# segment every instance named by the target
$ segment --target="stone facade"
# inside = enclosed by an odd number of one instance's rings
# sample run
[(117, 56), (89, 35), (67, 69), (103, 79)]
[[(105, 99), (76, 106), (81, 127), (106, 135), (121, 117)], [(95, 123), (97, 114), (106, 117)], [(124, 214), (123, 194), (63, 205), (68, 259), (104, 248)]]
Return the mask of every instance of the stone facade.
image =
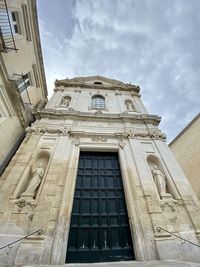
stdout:
[(21, 142), (25, 135), (25, 129), (34, 119), (32, 115), (32, 108), (44, 106), (47, 100), (47, 91), (43, 63), (41, 51), (39, 34), (37, 18), (36, 1), (22, 0), (8, 0), (10, 1), (1, 0), (0, 7), (0, 142), (0, 175), (2, 173)]
[(188, 179), (191, 184), (193, 189), (197, 195), (200, 201), (200, 145), (200, 114), (198, 114), (175, 138), (169, 145), (170, 148), (174, 154), (181, 167)]
[[(195, 262), (200, 262), (199, 248), (172, 236), (169, 232), (174, 233), (199, 245), (200, 225), (200, 210), (199, 202), (188, 181), (165, 142), (166, 136), (157, 127), (160, 121), (160, 117), (148, 114), (140, 98), (140, 87), (99, 76), (60, 80), (55, 82), (55, 92), (51, 99), (44, 109), (38, 109), (35, 113), (37, 120), (28, 128), (26, 137), (10, 164), (10, 170), (1, 186), (0, 199), (0, 237), (1, 246), (39, 229), (43, 231), (42, 235), (35, 234), (12, 246), (1, 251), (0, 262), (17, 266), (47, 264), (64, 264), (66, 255), (74, 192), (80, 151), (118, 152), (132, 237), (135, 256), (137, 261), (172, 260)], [(96, 108), (93, 99), (96, 95), (103, 100), (100, 107)], [(168, 233), (158, 227), (164, 228)]]

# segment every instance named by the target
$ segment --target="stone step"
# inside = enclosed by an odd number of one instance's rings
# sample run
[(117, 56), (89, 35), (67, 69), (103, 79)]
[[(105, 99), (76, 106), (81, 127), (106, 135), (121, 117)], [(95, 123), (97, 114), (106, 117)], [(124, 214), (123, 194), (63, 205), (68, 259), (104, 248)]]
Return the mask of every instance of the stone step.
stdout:
[(162, 267), (200, 267), (200, 263), (195, 263), (178, 261), (174, 260), (161, 261), (155, 260), (157, 261), (146, 261), (140, 262), (134, 261), (124, 262), (122, 261), (118, 262), (114, 262), (94, 263), (89, 263), (85, 264), (81, 263), (72, 264), (56, 265), (23, 265), (23, 267), (79, 267), (77, 266), (82, 267), (157, 267), (155, 266)]

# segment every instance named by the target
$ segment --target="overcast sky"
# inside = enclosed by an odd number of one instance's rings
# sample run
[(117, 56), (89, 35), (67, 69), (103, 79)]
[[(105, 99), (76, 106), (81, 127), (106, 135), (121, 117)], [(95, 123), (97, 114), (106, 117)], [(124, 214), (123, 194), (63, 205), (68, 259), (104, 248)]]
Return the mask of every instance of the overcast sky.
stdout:
[(37, 0), (40, 32), (49, 96), (53, 94), (54, 80), (69, 77), (99, 75), (120, 80), (126, 83), (130, 82), (141, 87), (142, 100), (150, 113), (162, 116), (162, 121), (160, 125), (161, 130), (167, 134), (169, 142), (185, 127), (187, 123), (199, 113), (200, 101), (200, 0), (58, 0), (54, 1), (44, 0)]

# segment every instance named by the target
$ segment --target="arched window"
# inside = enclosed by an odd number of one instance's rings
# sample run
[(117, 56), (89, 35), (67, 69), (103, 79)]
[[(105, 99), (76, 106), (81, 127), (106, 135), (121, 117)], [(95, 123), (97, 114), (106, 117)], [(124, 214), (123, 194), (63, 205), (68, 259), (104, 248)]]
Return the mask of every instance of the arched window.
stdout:
[(99, 95), (96, 95), (92, 97), (92, 108), (99, 109), (105, 109), (105, 98), (103, 96)]

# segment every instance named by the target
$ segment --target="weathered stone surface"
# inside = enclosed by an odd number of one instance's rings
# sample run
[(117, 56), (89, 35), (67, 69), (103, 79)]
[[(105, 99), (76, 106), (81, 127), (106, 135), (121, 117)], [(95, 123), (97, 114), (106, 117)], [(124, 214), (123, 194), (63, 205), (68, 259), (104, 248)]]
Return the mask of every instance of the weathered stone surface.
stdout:
[[(18, 243), (17, 248), (9, 251), (11, 262), (18, 266), (41, 266), (51, 264), (51, 266), (61, 266), (65, 262), (78, 164), (80, 151), (112, 151), (118, 153), (133, 245), (136, 262), (100, 263), (95, 266), (199, 266), (200, 260), (199, 248), (180, 239), (181, 237), (198, 245), (200, 233), (200, 204), (190, 185), (165, 142), (165, 137), (157, 127), (160, 118), (147, 113), (136, 91), (132, 92), (134, 88), (105, 78), (95, 77), (85, 79), (85, 83), (80, 86), (80, 79), (70, 86), (68, 81), (57, 82), (57, 90), (45, 108), (36, 112), (37, 121), (28, 129), (29, 139), (24, 142), (15, 163), (9, 173), (4, 178), (4, 182), (0, 190), (0, 234), (4, 242), (14, 239), (16, 235), (20, 237), (40, 229), (44, 230), (42, 236), (35, 235)], [(41, 160), (44, 171), (32, 195), (24, 195), (34, 175), (34, 167)], [(99, 111), (91, 106), (91, 98), (95, 95), (102, 95), (105, 99), (105, 107)], [(130, 100), (134, 108), (127, 110), (125, 100)], [(0, 259), (0, 263), (6, 264), (7, 258), (4, 254)], [(92, 83), (98, 79), (103, 85), (98, 87)], [(71, 101), (64, 106), (63, 97)], [(68, 266), (79, 266), (77, 264)], [(177, 237), (170, 234), (174, 233)]]

